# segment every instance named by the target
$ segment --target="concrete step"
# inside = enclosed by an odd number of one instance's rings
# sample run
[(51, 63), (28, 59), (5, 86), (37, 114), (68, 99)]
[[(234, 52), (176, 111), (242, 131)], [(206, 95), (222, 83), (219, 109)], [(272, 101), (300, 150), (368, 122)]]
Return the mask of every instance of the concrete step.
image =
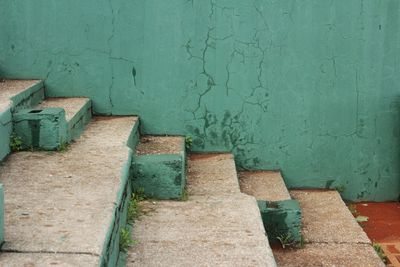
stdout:
[(0, 113), (6, 109), (11, 107), (15, 110), (34, 106), (40, 102), (44, 99), (44, 89), (43, 82), (39, 80), (5, 80), (0, 82)]
[(16, 111), (25, 107), (29, 107), (38, 104), (44, 97), (43, 81), (33, 80), (5, 80), (0, 82), (0, 156), (0, 162), (10, 153), (10, 138), (12, 131), (12, 115), (13, 111)]
[(194, 154), (190, 156), (191, 162), (195, 162), (195, 164), (191, 164), (190, 173), (191, 179), (188, 180), (188, 191), (189, 195), (206, 196), (219, 196), (236, 194), (240, 193), (240, 191), (235, 164), (232, 154)]
[(337, 191), (331, 191), (291, 190), (291, 196), (299, 201), (303, 216), (302, 220), (303, 226), (302, 233), (306, 247), (292, 250), (287, 250), (275, 249), (274, 253), (278, 266), (384, 266), (372, 247), (370, 241), (364, 232), (345, 205)]
[(284, 237), (289, 239), (293, 242), (301, 242), (301, 211), (298, 202), (292, 199), (286, 187), (283, 177), (279, 171), (247, 171), (239, 173), (241, 191), (253, 196), (257, 199), (263, 221), (264, 226), (268, 236), (270, 243), (278, 243), (280, 238)]
[(134, 189), (143, 189), (146, 196), (158, 199), (179, 199), (183, 197), (186, 183), (186, 170), (185, 138), (181, 136), (143, 136), (140, 140), (136, 151), (136, 155), (132, 167), (132, 183)]
[(128, 250), (127, 266), (276, 266), (268, 242), (266, 238), (257, 204), (253, 197), (240, 193), (235, 167), (232, 155), (226, 154), (208, 154), (204, 155), (192, 155), (188, 162), (188, 182), (189, 200), (180, 202), (166, 201), (149, 201), (141, 203), (142, 216), (134, 223), (132, 237), (139, 242)]
[(281, 174), (279, 171), (244, 171), (240, 172), (239, 171), (240, 188), (243, 193), (254, 196), (257, 200), (274, 201), (281, 201), (291, 199), (289, 192), (286, 187), (285, 183)]
[(67, 143), (79, 137), (90, 120), (92, 115), (91, 108), (91, 101), (87, 98), (50, 98), (45, 100), (41, 103), (30, 109), (23, 109), (15, 113), (13, 118), (14, 126), (14, 130), (16, 134), (23, 142), (23, 148), (38, 148), (46, 150), (54, 150)]
[[(119, 227), (124, 224), (122, 216), (123, 206), (129, 196), (129, 170), (133, 154), (132, 149), (136, 142), (138, 122), (137, 117), (95, 117), (89, 124), (82, 136), (63, 153), (35, 152), (21, 152), (11, 154), (0, 171), (0, 183), (4, 183), (5, 193), (5, 233), (6, 241), (2, 250), (9, 253), (0, 253), (0, 263), (7, 263), (10, 258), (19, 267), (29, 259), (32, 266), (43, 266), (42, 261), (61, 261), (60, 265), (75, 265), (71, 262), (79, 262), (82, 257), (88, 264), (82, 266), (96, 266), (100, 264), (117, 263), (119, 251)], [(32, 253), (41, 253), (41, 255), (32, 255)]]

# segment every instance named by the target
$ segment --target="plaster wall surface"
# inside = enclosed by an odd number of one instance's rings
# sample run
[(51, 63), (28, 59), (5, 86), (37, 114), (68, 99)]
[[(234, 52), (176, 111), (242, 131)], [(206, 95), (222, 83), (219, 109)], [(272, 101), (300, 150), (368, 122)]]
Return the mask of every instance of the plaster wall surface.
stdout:
[(39, 0), (35, 1), (3, 0), (0, 5), (0, 77), (45, 79), (46, 92), (50, 96), (86, 96), (93, 99), (94, 111), (103, 114), (137, 114), (141, 116), (143, 133), (162, 134), (189, 134), (193, 136), (193, 150), (198, 151), (232, 151), (235, 155), (238, 166), (247, 169), (281, 169), (288, 185), (292, 187), (339, 187), (344, 189), (343, 197), (354, 200), (393, 200), (398, 198), (400, 189), (399, 174), (400, 73), (399, 68), (400, 57), (399, 22), (400, 1), (395, 0), (361, 0), (341, 1), (319, 0), (168, 0), (85, 0)]

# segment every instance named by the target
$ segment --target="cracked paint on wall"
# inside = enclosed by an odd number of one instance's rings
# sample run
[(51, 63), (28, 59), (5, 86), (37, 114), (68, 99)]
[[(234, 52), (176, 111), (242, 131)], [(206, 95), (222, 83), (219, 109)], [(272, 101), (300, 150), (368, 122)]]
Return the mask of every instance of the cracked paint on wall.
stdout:
[(5, 0), (0, 3), (0, 77), (44, 78), (49, 96), (86, 96), (93, 99), (94, 109), (98, 114), (137, 114), (141, 116), (143, 132), (159, 134), (189, 134), (193, 136), (193, 149), (197, 151), (229, 151), (234, 153), (238, 167), (245, 169), (281, 169), (288, 185), (294, 187), (342, 188), (344, 198), (355, 200), (393, 200), (399, 197), (400, 147), (399, 143), (400, 103), (400, 50), (399, 15), (400, 3), (396, 0), (373, 1), (291, 0), (148, 0), (144, 1), (108, 0), (66, 1), (39, 0), (34, 2), (19, 0)]

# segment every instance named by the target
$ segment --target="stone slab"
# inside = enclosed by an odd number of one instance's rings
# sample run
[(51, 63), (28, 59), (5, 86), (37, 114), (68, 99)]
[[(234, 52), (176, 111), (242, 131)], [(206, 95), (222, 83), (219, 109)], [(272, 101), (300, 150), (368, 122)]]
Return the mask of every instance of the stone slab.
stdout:
[(316, 243), (312, 244), (306, 244), (304, 248), (293, 250), (289, 249), (281, 250), (283, 249), (274, 250), (274, 255), (278, 266), (283, 267), (320, 267), (324, 266), (329, 267), (337, 266), (344, 267), (352, 267), (356, 266), (369, 267), (383, 267), (385, 266), (370, 245), (366, 244), (321, 244)]
[(339, 193), (336, 191), (299, 190), (291, 190), (290, 192), (293, 198), (299, 201), (303, 216), (302, 222), (303, 226), (303, 235), (306, 242), (326, 242), (343, 243), (360, 243), (371, 244), (370, 240), (362, 229), (358, 224), (342, 200)]
[(43, 253), (6, 253), (2, 252), (4, 253), (0, 253), (0, 266), (13, 267), (75, 267), (98, 266), (98, 258), (97, 256), (81, 254), (65, 254)]
[(279, 171), (243, 171), (238, 173), (240, 181), (240, 188), (242, 192), (254, 196), (257, 200), (274, 201), (278, 201), (292, 199), (286, 187), (283, 177)]
[(5, 163), (0, 173), (0, 183), (3, 183), (5, 190), (5, 237), (6, 241), (3, 249), (7, 251), (33, 252), (88, 253), (99, 256), (102, 252), (106, 236), (112, 223), (115, 210), (115, 202), (120, 191), (122, 170), (127, 163), (129, 149), (125, 143), (131, 135), (132, 128), (139, 120), (135, 117), (95, 117), (79, 140), (72, 144), (67, 152), (61, 153), (37, 152), (25, 152), (13, 153)]

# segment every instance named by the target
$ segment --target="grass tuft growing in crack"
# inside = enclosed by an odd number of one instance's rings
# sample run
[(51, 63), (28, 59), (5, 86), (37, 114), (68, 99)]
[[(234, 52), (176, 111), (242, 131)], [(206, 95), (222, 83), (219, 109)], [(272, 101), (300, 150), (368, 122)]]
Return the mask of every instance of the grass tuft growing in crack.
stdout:
[(382, 248), (379, 244), (375, 243), (373, 243), (373, 247), (375, 251), (383, 262), (386, 264), (387, 262), (387, 258)]
[(130, 232), (129, 228), (125, 227), (120, 230), (120, 234), (119, 245), (120, 251), (127, 252), (129, 248), (130, 247), (136, 243), (137, 242), (133, 240), (131, 236), (131, 232)]
[(68, 151), (69, 147), (69, 143), (64, 141), (61, 141), (60, 144), (57, 149), (58, 152), (64, 152)]
[(15, 132), (11, 134), (10, 141), (10, 150), (13, 152), (17, 152), (22, 150), (23, 148), (23, 143), (22, 139), (18, 136), (17, 136)]
[(139, 216), (140, 215), (139, 202), (144, 200), (145, 199), (146, 199), (143, 188), (138, 188), (140, 189), (136, 189), (134, 193), (132, 193), (128, 206), (128, 212), (127, 217), (128, 223), (132, 224)]
[(188, 150), (190, 150), (193, 144), (193, 139), (191, 135), (187, 135), (185, 138), (185, 148)]

